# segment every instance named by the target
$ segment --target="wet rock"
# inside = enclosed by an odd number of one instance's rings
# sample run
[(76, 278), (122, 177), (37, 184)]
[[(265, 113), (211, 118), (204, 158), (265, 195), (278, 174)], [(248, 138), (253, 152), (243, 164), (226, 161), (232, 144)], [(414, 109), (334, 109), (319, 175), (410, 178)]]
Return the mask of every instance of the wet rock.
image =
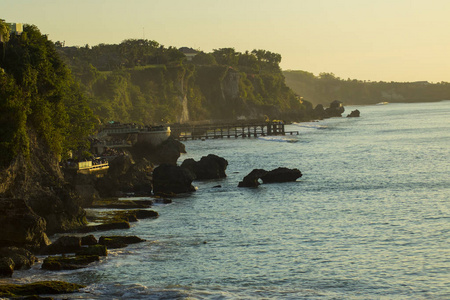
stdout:
[(80, 228), (76, 230), (76, 232), (85, 233), (89, 232), (102, 231), (118, 229), (127, 229), (131, 228), (129, 222), (125, 221), (120, 221), (118, 222), (114, 222), (96, 225), (93, 225)]
[(247, 176), (246, 175), (240, 183), (239, 181), (238, 187), (257, 187), (260, 185), (259, 180), (260, 178), (266, 174), (267, 174), (267, 171), (262, 169), (253, 169)]
[(90, 208), (101, 208), (122, 209), (129, 209), (144, 208), (148, 208), (152, 206), (154, 201), (150, 200), (119, 200), (115, 198), (111, 199), (103, 199), (94, 201), (90, 206)]
[(74, 253), (79, 250), (81, 249), (81, 239), (80, 237), (70, 236), (63, 236), (42, 250), (42, 254), (52, 255), (53, 254)]
[(0, 258), (4, 258), (4, 257), (13, 259), (14, 265), (14, 270), (16, 270), (29, 269), (37, 260), (37, 258), (29, 251), (25, 249), (16, 247), (3, 247), (5, 248), (0, 248)]
[(351, 113), (346, 116), (348, 117), (360, 117), (360, 111), (356, 109), (357, 110), (352, 111)]
[(9, 257), (3, 257), (1, 258), (0, 259), (0, 277), (11, 277), (14, 271), (14, 269), (15, 265), (13, 260)]
[(298, 169), (294, 169), (284, 168), (280, 167), (280, 168), (275, 169), (268, 172), (264, 175), (260, 177), (264, 184), (265, 183), (273, 183), (288, 182), (295, 181), (302, 176), (302, 174)]
[(101, 260), (98, 255), (87, 255), (85, 256), (52, 256), (45, 258), (41, 267), (43, 269), (56, 271), (63, 270), (73, 270), (83, 268), (93, 262)]
[(104, 245), (98, 244), (96, 245), (92, 245), (87, 247), (83, 247), (78, 251), (76, 252), (76, 256), (90, 256), (94, 255), (101, 256), (107, 256), (107, 247)]
[(119, 248), (123, 248), (129, 245), (130, 244), (140, 243), (146, 241), (136, 236), (101, 236), (99, 240), (99, 244), (104, 245), (108, 248), (110, 249)]
[(98, 244), (98, 242), (94, 235), (88, 235), (81, 238), (81, 245), (83, 246), (87, 246), (94, 245)]
[(26, 298), (24, 299), (45, 299), (43, 298), (34, 298), (38, 295), (44, 294), (42, 295), (54, 294), (56, 295), (76, 292), (80, 289), (86, 287), (82, 285), (75, 284), (59, 281), (41, 281), (22, 285), (12, 284), (0, 285), (0, 297), (10, 297), (14, 298), (22, 296), (33, 296), (33, 298)]
[(0, 198), (0, 245), (5, 246), (14, 246), (34, 250), (38, 250), (50, 244), (50, 242), (45, 232), (46, 230), (46, 221), (32, 210), (23, 199)]
[(209, 154), (208, 156), (204, 156), (197, 162), (192, 159), (187, 159), (182, 163), (181, 167), (187, 169), (195, 175), (196, 179), (200, 180), (211, 179), (215, 179), (227, 177), (225, 172), (228, 165), (228, 161), (223, 158), (213, 154)]
[(131, 211), (131, 213), (135, 214), (137, 218), (137, 219), (141, 219), (156, 218), (159, 216), (158, 212), (151, 210), (137, 210), (135, 211)]
[(183, 193), (195, 191), (195, 189), (192, 185), (192, 181), (195, 179), (191, 172), (181, 167), (168, 164), (163, 164), (154, 169), (153, 175), (153, 183), (154, 193)]

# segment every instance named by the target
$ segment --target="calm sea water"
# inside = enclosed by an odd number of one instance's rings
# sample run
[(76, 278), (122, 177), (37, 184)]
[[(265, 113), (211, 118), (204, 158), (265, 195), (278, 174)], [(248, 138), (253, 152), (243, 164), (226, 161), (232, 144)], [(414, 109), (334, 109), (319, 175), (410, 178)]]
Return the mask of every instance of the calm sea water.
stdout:
[[(129, 230), (98, 233), (98, 237), (105, 234), (137, 235), (149, 241), (119, 250), (111, 250), (108, 257), (84, 270), (56, 273), (39, 270), (39, 265), (32, 270), (16, 272), (13, 279), (20, 282), (47, 279), (59, 279), (88, 285), (84, 292), (66, 297), (91, 299), (450, 299), (450, 152), (450, 100), (437, 103), (415, 104), (393, 104), (374, 106), (348, 107), (346, 113), (358, 107), (362, 118), (335, 118), (322, 121), (289, 125), (289, 130), (298, 130), (301, 135), (252, 139), (230, 139), (185, 142), (188, 153), (181, 157), (179, 162), (190, 157), (197, 159), (212, 152), (228, 160), (227, 179), (194, 183), (199, 190), (191, 195), (174, 199), (174, 203), (154, 207), (161, 214), (157, 220), (142, 220)], [(256, 189), (237, 188), (238, 182), (254, 168), (270, 170), (280, 166), (300, 169), (304, 175), (297, 182), (263, 185)]]

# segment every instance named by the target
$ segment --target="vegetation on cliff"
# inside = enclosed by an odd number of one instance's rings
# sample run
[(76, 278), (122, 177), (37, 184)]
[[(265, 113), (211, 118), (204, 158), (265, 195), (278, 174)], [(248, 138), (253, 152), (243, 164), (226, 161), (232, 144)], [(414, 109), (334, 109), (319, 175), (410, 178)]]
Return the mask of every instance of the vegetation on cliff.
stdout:
[(29, 156), (32, 139), (36, 138), (45, 145), (47, 149), (56, 155), (63, 155), (70, 149), (76, 149), (85, 146), (87, 135), (93, 127), (94, 121), (93, 114), (87, 105), (86, 100), (71, 77), (69, 69), (65, 66), (59, 57), (52, 42), (34, 26), (25, 25), (22, 35), (11, 35), (9, 41), (3, 45), (4, 53), (0, 60), (0, 109), (1, 113), (0, 124), (0, 166), (8, 166), (14, 158), (20, 155)]
[(118, 45), (108, 45), (102, 44), (92, 47), (63, 47), (62, 43), (57, 43), (60, 55), (70, 66), (74, 75), (79, 80), (91, 107), (101, 120), (143, 123), (148, 124), (181, 122), (214, 119), (261, 118), (265, 115), (275, 118), (287, 113), (304, 115), (306, 107), (284, 83), (284, 77), (279, 66), (281, 55), (263, 50), (241, 53), (231, 48), (216, 49), (211, 53), (199, 53), (189, 62), (183, 53), (172, 47), (166, 48), (154, 41), (144, 40), (126, 40)]
[(42, 227), (51, 233), (76, 227), (84, 223), (84, 212), (78, 204), (77, 196), (72, 189), (68, 187), (64, 180), (58, 165), (60, 158), (68, 154), (69, 150), (82, 150), (88, 147), (88, 135), (94, 127), (95, 119), (79, 86), (72, 78), (70, 71), (59, 57), (53, 43), (34, 26), (26, 24), (21, 35), (11, 34), (8, 42), (0, 43), (2, 49), (0, 57), (0, 197), (9, 197), (16, 201), (23, 198), (26, 206), (39, 216), (45, 219)]
[(381, 102), (422, 102), (446, 100), (450, 99), (450, 83), (442, 82), (433, 84), (426, 82), (374, 82), (348, 79), (346, 80), (337, 77), (332, 73), (320, 73), (318, 77), (309, 72), (303, 71), (284, 71), (283, 73), (286, 79), (286, 84), (298, 94), (316, 104), (321, 103), (327, 103), (331, 99), (340, 99), (347, 104), (375, 104)]

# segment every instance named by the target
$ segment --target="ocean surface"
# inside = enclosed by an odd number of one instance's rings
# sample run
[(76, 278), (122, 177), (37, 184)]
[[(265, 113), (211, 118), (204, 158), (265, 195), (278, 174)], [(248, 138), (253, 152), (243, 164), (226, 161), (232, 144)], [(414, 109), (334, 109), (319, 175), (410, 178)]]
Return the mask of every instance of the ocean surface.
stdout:
[[(130, 230), (99, 232), (94, 235), (136, 235), (148, 241), (109, 252), (109, 256), (85, 269), (73, 271), (53, 272), (41, 270), (39, 264), (27, 271), (17, 271), (10, 282), (29, 282), (39, 280), (57, 279), (88, 285), (80, 293), (61, 296), (67, 299), (450, 299), (450, 100), (436, 103), (396, 104), (346, 107), (345, 115), (356, 108), (361, 111), (361, 118), (336, 118), (315, 122), (292, 124), (286, 129), (300, 131), (298, 136), (192, 141), (185, 142), (188, 153), (179, 158), (180, 163), (187, 158), (199, 159), (203, 156), (212, 153), (228, 159), (227, 179), (194, 182), (197, 192), (172, 199), (174, 203), (152, 207), (161, 214), (158, 219), (138, 221)], [(304, 175), (295, 182), (263, 185), (255, 189), (237, 187), (239, 181), (255, 168), (270, 170), (278, 167), (298, 168)]]

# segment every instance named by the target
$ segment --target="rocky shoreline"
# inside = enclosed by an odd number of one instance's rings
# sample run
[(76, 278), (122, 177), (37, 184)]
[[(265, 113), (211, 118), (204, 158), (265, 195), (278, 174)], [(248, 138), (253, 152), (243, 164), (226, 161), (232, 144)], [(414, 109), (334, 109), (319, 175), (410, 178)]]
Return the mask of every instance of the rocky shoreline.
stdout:
[[(170, 140), (160, 148), (159, 154), (152, 153), (146, 154), (142, 144), (125, 156), (119, 156), (110, 162), (110, 168), (105, 176), (98, 178), (92, 175), (84, 175), (57, 168), (47, 168), (46, 174), (21, 173), (14, 174), (14, 170), (9, 173), (9, 178), (24, 177), (17, 183), (22, 183), (25, 188), (21, 191), (16, 184), (3, 189), (0, 200), (0, 223), (3, 227), (0, 236), (0, 277), (11, 277), (15, 270), (29, 269), (37, 260), (35, 254), (48, 255), (42, 262), (42, 269), (56, 271), (82, 268), (108, 254), (108, 249), (125, 247), (129, 244), (145, 241), (135, 236), (100, 236), (98, 240), (90, 233), (130, 228), (130, 223), (142, 219), (158, 217), (158, 213), (150, 209), (154, 203), (171, 203), (171, 197), (181, 193), (196, 192), (192, 182), (196, 180), (208, 180), (226, 177), (227, 159), (211, 154), (203, 157), (198, 161), (187, 159), (178, 166), (177, 161), (181, 153), (185, 152), (184, 145), (174, 140)], [(262, 179), (263, 184), (270, 183), (295, 181), (303, 175), (298, 169), (279, 168), (271, 171), (255, 169), (242, 179), (238, 187), (257, 187)], [(152, 200), (116, 200), (130, 193), (141, 196), (152, 197)], [(86, 214), (85, 208), (115, 209), (112, 211), (106, 211), (93, 216)], [(10, 291), (1, 290), (6, 286), (0, 286), (0, 297), (13, 295), (24, 295), (11, 292), (18, 288), (12, 286)], [(344, 110), (341, 103), (335, 103), (330, 106), (340, 116)], [(48, 236), (58, 232), (67, 234), (51, 243)], [(53, 183), (42, 179), (43, 174), (53, 178)], [(155, 168), (152, 162), (156, 156), (159, 166)], [(34, 175), (39, 176), (33, 180), (29, 179)], [(33, 181), (40, 184), (32, 187)]]

